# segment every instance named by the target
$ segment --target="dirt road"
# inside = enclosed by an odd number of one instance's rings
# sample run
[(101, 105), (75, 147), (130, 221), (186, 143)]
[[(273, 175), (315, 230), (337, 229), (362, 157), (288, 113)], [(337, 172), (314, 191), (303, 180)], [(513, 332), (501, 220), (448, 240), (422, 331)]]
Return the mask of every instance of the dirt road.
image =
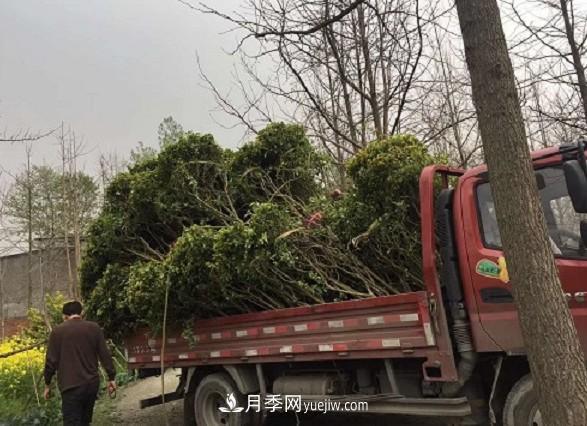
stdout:
[[(169, 426), (183, 426), (182, 418), (182, 401), (176, 401), (166, 404), (165, 408), (158, 406), (151, 407), (141, 410), (138, 405), (140, 400), (160, 394), (161, 380), (159, 376), (138, 381), (124, 388), (120, 393), (116, 401), (107, 408), (112, 411), (110, 423), (132, 426), (158, 426), (165, 425), (165, 412), (169, 421)], [(394, 416), (354, 416), (350, 417), (331, 414), (326, 415), (320, 414), (315, 414), (310, 416), (287, 416), (281, 415), (269, 417), (267, 426), (347, 426), (442, 426), (447, 424), (442, 421), (426, 421), (417, 418)], [(165, 374), (165, 386), (167, 390), (175, 389), (178, 380), (176, 376), (178, 372), (171, 370)]]

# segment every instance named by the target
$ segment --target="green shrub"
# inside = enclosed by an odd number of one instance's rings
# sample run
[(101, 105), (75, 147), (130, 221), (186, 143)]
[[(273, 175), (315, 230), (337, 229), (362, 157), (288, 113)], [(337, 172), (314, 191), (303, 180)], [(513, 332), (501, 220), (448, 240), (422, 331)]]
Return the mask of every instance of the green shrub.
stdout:
[(211, 135), (189, 133), (181, 137), (178, 142), (167, 146), (162, 150), (157, 159), (157, 178), (160, 186), (158, 190), (159, 202), (159, 218), (161, 222), (178, 231), (173, 240), (180, 234), (184, 227), (193, 224), (218, 224), (218, 219), (215, 210), (220, 207), (224, 200), (222, 198), (225, 183), (224, 160), (224, 151), (220, 148)]
[(83, 298), (88, 299), (108, 266), (112, 263), (127, 262), (134, 257), (129, 250), (132, 250), (133, 245), (126, 233), (124, 218), (122, 217), (123, 210), (121, 209), (115, 212), (104, 211), (90, 226), (86, 239), (86, 246), (80, 268), (80, 285)]
[(122, 337), (123, 333), (127, 333), (133, 329), (136, 319), (129, 307), (126, 295), (129, 278), (129, 267), (115, 263), (111, 263), (107, 267), (90, 296), (86, 301), (86, 317), (99, 323), (107, 335), (113, 338), (118, 338)]
[(302, 126), (282, 123), (274, 123), (259, 132), (256, 139), (244, 145), (235, 153), (230, 164), (230, 172), (232, 188), (232, 194), (236, 204), (243, 215), (248, 212), (252, 203), (266, 201), (276, 192), (287, 197), (291, 197), (295, 200), (304, 202), (317, 193), (318, 187), (317, 177), (324, 162), (310, 142), (306, 135)]
[(373, 142), (348, 161), (348, 172), (354, 183), (353, 189), (343, 200), (336, 203), (329, 209), (329, 216), (336, 233), (350, 246), (369, 269), (389, 281), (395, 283), (396, 288), (406, 291), (420, 288), (422, 283), (421, 272), (421, 254), (420, 225), (418, 209), (419, 183), (419, 175), (424, 167), (434, 163), (435, 159), (427, 151), (424, 145), (413, 136), (405, 135), (394, 135), (385, 140)]
[(429, 155), (424, 145), (413, 136), (407, 135), (394, 135), (385, 140), (372, 142), (348, 161), (348, 173), (353, 181), (356, 194), (358, 200), (376, 208), (379, 215), (391, 212), (398, 206), (407, 204), (411, 209), (418, 198), (418, 181), (421, 170), (426, 166), (434, 162), (434, 158)]
[(167, 271), (170, 288), (170, 302), (173, 306), (174, 314), (181, 319), (191, 319), (194, 315), (203, 317), (212, 312), (217, 313), (216, 307), (213, 299), (217, 300), (222, 298), (222, 291), (219, 286), (219, 282), (212, 271), (212, 262), (215, 231), (210, 228), (198, 225), (194, 225), (184, 231), (173, 247), (166, 260)]
[(155, 332), (161, 327), (164, 313), (164, 306), (166, 286), (164, 263), (151, 261), (149, 262), (139, 262), (134, 264), (129, 268), (128, 275), (128, 283), (126, 287), (126, 300), (132, 314), (143, 324), (147, 324), (156, 327)]
[(23, 331), (23, 336), (33, 342), (41, 342), (47, 340), (49, 336), (49, 327), (54, 327), (63, 322), (63, 316), (62, 312), (63, 304), (68, 300), (60, 293), (58, 292), (54, 294), (47, 294), (45, 301), (45, 313), (38, 309), (32, 307), (27, 313), (28, 325)]
[(147, 246), (150, 250), (166, 253), (169, 247), (181, 234), (184, 228), (194, 223), (218, 223), (219, 219), (215, 209), (220, 203), (219, 199), (224, 188), (224, 151), (217, 145), (212, 136), (189, 133), (184, 135), (175, 143), (166, 145), (157, 157), (141, 162), (115, 177), (106, 192), (104, 210), (90, 228), (87, 237), (87, 248), (81, 267), (80, 278), (83, 297), (88, 298), (109, 265), (113, 263), (129, 266), (140, 258), (136, 255), (145, 251)]
[(140, 162), (114, 180), (108, 190), (104, 212), (92, 226), (81, 274), (90, 315), (106, 326), (109, 336), (120, 330), (130, 330), (135, 323), (145, 324), (158, 331), (163, 321), (165, 293), (168, 288), (168, 323), (176, 325), (184, 324), (191, 319), (389, 294), (417, 289), (421, 287), (418, 203), (418, 179), (422, 168), (434, 161), (423, 145), (412, 136), (398, 135), (370, 144), (348, 162), (349, 186), (345, 195), (332, 198), (325, 194), (326, 185), (319, 179), (324, 162), (300, 126), (275, 123), (260, 132), (255, 139), (235, 152), (220, 149), (210, 135), (186, 134), (175, 143), (166, 146), (157, 157)]

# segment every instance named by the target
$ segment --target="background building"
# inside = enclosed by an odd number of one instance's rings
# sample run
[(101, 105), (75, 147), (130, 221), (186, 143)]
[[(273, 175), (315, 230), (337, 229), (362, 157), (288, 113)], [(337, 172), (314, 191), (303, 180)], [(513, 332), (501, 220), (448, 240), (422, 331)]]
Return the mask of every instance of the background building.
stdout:
[[(41, 250), (34, 250), (31, 254), (31, 261), (30, 278), (29, 277), (29, 254), (25, 252), (6, 254), (0, 257), (0, 338), (13, 334), (26, 323), (27, 310), (31, 307), (41, 309), (46, 295), (58, 292), (71, 297), (70, 282), (72, 278), (77, 286), (77, 269), (73, 247), (69, 247), (69, 261), (64, 247), (54, 246)], [(32, 288), (30, 306), (28, 292), (30, 279)], [(68, 273), (70, 263), (72, 274)]]

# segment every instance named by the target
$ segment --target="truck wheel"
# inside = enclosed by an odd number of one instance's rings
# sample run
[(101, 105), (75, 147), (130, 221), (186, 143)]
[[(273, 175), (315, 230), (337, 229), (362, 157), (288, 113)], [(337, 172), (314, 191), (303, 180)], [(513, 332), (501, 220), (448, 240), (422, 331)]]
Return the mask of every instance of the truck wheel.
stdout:
[(533, 388), (533, 383), (530, 375), (526, 375), (517, 382), (510, 391), (506, 400), (503, 412), (503, 426), (543, 426), (543, 421), (538, 406), (538, 400)]
[(183, 413), (184, 423), (183, 421), (184, 426), (194, 426), (196, 423), (194, 406), (195, 390), (190, 390), (184, 395), (183, 404)]
[(238, 389), (231, 377), (225, 373), (216, 373), (204, 377), (197, 387), (194, 398), (194, 405), (196, 426), (249, 426), (251, 422), (251, 414), (243, 411), (247, 409), (247, 402), (244, 396)]

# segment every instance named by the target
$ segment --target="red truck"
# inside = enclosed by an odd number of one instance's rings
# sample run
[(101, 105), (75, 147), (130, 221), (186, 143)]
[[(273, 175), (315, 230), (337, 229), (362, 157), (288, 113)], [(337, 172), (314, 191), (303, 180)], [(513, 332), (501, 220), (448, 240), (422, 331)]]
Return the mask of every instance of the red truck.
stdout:
[[(185, 425), (216, 426), (262, 425), (268, 411), (350, 411), (354, 410), (420, 416), (438, 416), (464, 419), (467, 424), (542, 425), (532, 383), (501, 245), (486, 166), (480, 166), (467, 171), (443, 166), (429, 166), (422, 171), (419, 182), (424, 290), (396, 295), (246, 314), (196, 321), (191, 335), (168, 333), (163, 344), (162, 337), (154, 337), (145, 329), (125, 340), (130, 369), (181, 368), (180, 386), (174, 392), (144, 401), (145, 406), (183, 397)], [(537, 151), (532, 154), (538, 186), (561, 279), (583, 346), (587, 349), (587, 184), (584, 146), (581, 142)]]

